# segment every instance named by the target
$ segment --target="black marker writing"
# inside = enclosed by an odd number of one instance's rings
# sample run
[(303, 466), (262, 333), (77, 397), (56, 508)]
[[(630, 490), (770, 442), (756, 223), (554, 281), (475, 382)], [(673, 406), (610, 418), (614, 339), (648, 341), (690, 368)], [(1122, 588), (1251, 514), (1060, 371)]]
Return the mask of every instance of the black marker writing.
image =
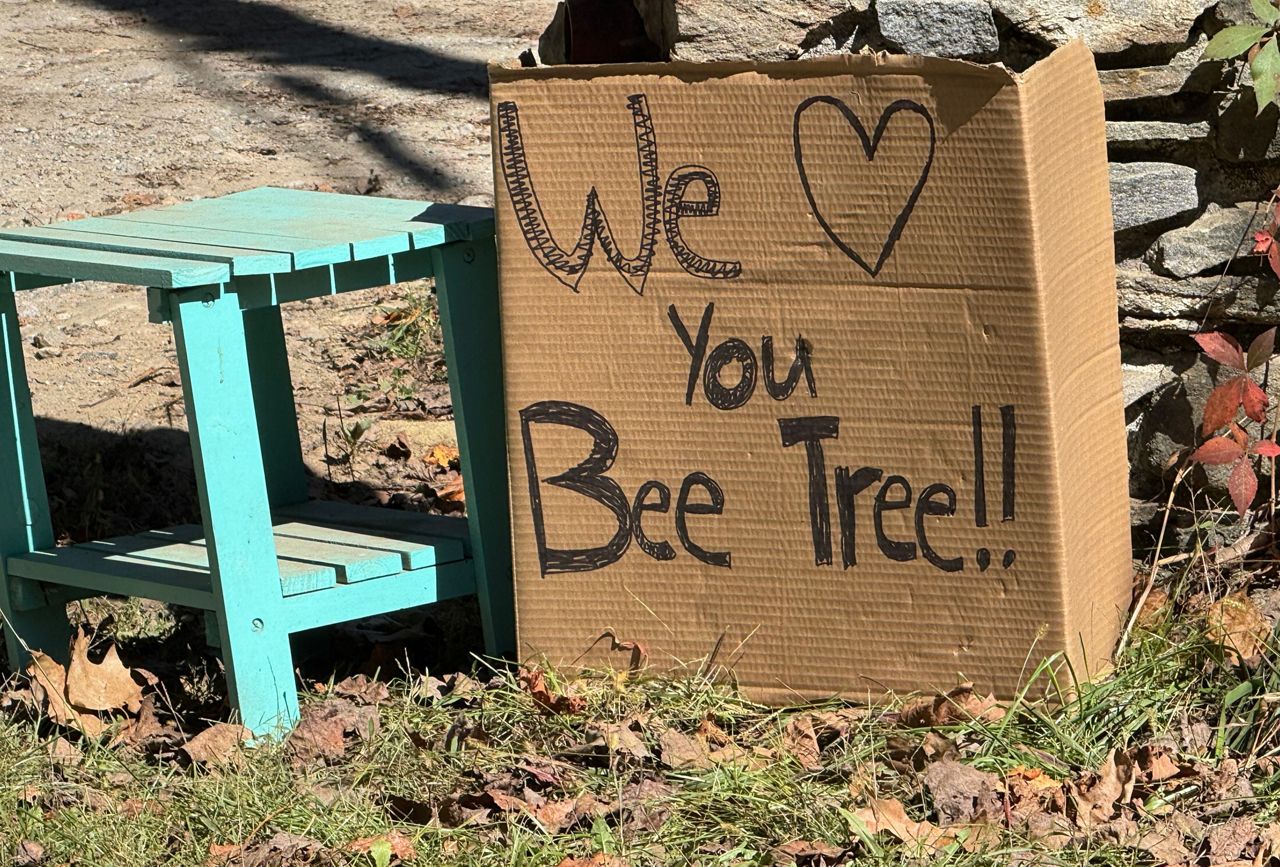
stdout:
[[(604, 474), (612, 467), (619, 452), (619, 435), (603, 415), (588, 407), (564, 401), (550, 400), (533, 403), (520, 411), (521, 429), (533, 525), (542, 575), (597, 570), (617, 562), (626, 552), (633, 537), (643, 553), (661, 562), (677, 558), (671, 543), (650, 538), (641, 524), (645, 513), (667, 513), (670, 509), (671, 489), (655, 479), (644, 482), (630, 501), (617, 481)], [(611, 514), (616, 527), (608, 543), (581, 549), (558, 549), (548, 545), (542, 487), (543, 483), (574, 492), (602, 506)], [(706, 564), (728, 568), (732, 564), (730, 551), (709, 551), (693, 541), (688, 523), (689, 515), (722, 515), (726, 501), (722, 487), (706, 473), (694, 470), (683, 479), (673, 518), (678, 538), (688, 554)], [(589, 434), (593, 442), (587, 456), (574, 467), (543, 479), (539, 474), (532, 433), (536, 425), (554, 425), (575, 428)], [(706, 491), (708, 503), (690, 500), (696, 488)]]
[[(618, 436), (605, 417), (586, 407), (562, 401), (542, 401), (520, 410), (522, 438), (526, 463), (532, 517), (542, 574), (587, 571), (601, 568), (619, 560), (631, 541), (629, 503), (619, 484), (603, 474), (612, 466), (617, 454)], [(600, 546), (584, 549), (558, 549), (549, 547), (546, 537), (540, 487), (542, 482), (578, 493), (600, 504), (612, 512), (618, 524), (612, 539)], [(531, 431), (534, 424), (562, 425), (578, 428), (593, 437), (590, 453), (577, 465), (559, 474), (543, 479), (538, 476)]]
[(783, 448), (787, 448), (803, 442), (805, 444), (808, 475), (810, 520), (816, 565), (829, 565), (832, 561), (832, 547), (825, 464), (822, 439), (838, 438), (839, 428), (839, 418), (827, 416), (820, 417), (784, 418), (778, 420)]
[[(626, 257), (620, 250), (594, 185), (587, 194), (581, 227), (574, 248), (566, 250), (555, 240), (539, 201), (523, 139), (516, 102), (501, 101), (496, 108), (499, 157), (505, 186), (526, 244), (540, 265), (560, 282), (575, 292), (589, 264), (597, 241), (613, 266), (635, 293), (642, 295), (657, 243), (659, 221), (664, 224), (666, 239), (677, 262), (686, 272), (705, 279), (734, 279), (742, 273), (740, 262), (707, 258), (691, 249), (681, 230), (681, 219), (717, 216), (720, 205), (720, 183), (711, 170), (699, 165), (682, 165), (670, 174), (664, 188), (660, 186), (658, 171), (659, 147), (645, 94), (633, 94), (627, 98), (635, 135), (642, 214), (637, 255)], [(703, 186), (707, 196), (702, 200), (688, 198), (691, 183)]]
[[(813, 213), (826, 234), (845, 255), (874, 277), (880, 272), (902, 234), (929, 176), (936, 148), (936, 132), (934, 122), (928, 110), (919, 103), (904, 99), (893, 102), (882, 113), (873, 133), (869, 135), (857, 114), (840, 99), (829, 96), (813, 96), (801, 102), (793, 115), (793, 139), (794, 157), (802, 186)], [(833, 227), (817, 204), (813, 189), (813, 180), (805, 163), (803, 136), (801, 120), (804, 112), (816, 105), (828, 105), (836, 108), (856, 134), (868, 163), (873, 161), (888, 124), (894, 115), (905, 110), (923, 117), (928, 125), (929, 150), (918, 178), (901, 210), (897, 216), (874, 262), (870, 263)]]
[[(691, 405), (700, 373), (704, 395), (710, 405), (721, 410), (730, 411), (746, 405), (755, 393), (760, 365), (756, 354), (746, 342), (738, 337), (730, 337), (719, 343), (708, 353), (711, 326), (715, 308), (714, 303), (708, 303), (704, 309), (695, 338), (691, 334), (674, 303), (668, 307), (667, 316), (690, 361), (685, 398), (686, 405)], [(761, 355), (764, 365), (766, 391), (774, 400), (783, 400), (791, 396), (803, 374), (811, 397), (818, 396), (811, 362), (811, 346), (802, 336), (796, 336), (794, 359), (785, 380), (779, 383), (776, 379), (772, 336), (766, 335), (761, 338)], [(722, 371), (735, 365), (739, 368), (737, 379), (729, 384), (722, 381)]]

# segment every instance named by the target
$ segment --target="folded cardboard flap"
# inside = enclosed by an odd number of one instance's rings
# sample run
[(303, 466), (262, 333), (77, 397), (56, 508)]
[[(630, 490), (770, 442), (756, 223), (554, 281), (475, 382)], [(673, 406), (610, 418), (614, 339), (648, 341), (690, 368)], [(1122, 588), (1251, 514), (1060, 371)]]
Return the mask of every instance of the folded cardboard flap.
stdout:
[(645, 643), (660, 667), (697, 666), (715, 647), (750, 693), (780, 703), (836, 693), (854, 697), (951, 684), (960, 676), (1009, 696), (1039, 658), (1066, 651), (1080, 674), (1098, 669), (1111, 650), (1129, 593), (1128, 503), (1102, 100), (1089, 51), (1072, 44), (1027, 73), (930, 58), (855, 56), (789, 63), (654, 64), (491, 70), (498, 233), (520, 652), (562, 664), (609, 664), (604, 646), (583, 654), (603, 632)]

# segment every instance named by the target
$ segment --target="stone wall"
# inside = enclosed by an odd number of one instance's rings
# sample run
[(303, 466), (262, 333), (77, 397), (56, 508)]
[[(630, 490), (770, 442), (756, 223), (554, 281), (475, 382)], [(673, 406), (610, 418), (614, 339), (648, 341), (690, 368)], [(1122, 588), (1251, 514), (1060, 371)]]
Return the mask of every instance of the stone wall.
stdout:
[[(683, 60), (785, 59), (864, 51), (897, 51), (1003, 63), (1020, 71), (1071, 39), (1081, 38), (1094, 50), (1105, 95), (1116, 238), (1118, 311), (1124, 355), (1124, 396), (1129, 430), (1135, 527), (1149, 523), (1168, 491), (1171, 457), (1196, 441), (1195, 424), (1216, 372), (1200, 358), (1188, 335), (1203, 328), (1222, 329), (1245, 341), (1280, 318), (1280, 283), (1250, 250), (1252, 230), (1266, 223), (1261, 206), (1280, 182), (1280, 138), (1275, 105), (1258, 115), (1250, 87), (1238, 88), (1239, 66), (1199, 59), (1208, 38), (1224, 26), (1251, 21), (1247, 0), (923, 0), (634, 0), (635, 20), (659, 55)], [(569, 18), (575, 5), (626, 4), (624, 0), (568, 0)], [(1196, 479), (1210, 494), (1222, 492), (1219, 477)], [(1271, 386), (1273, 401), (1280, 397), (1280, 375)], [(579, 44), (590, 36), (579, 28)]]

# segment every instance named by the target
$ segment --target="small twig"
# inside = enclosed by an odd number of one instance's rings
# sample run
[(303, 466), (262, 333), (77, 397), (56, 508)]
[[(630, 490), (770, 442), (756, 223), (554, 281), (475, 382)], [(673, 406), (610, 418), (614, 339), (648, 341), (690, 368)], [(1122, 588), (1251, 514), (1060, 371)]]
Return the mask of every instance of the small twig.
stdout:
[(1139, 615), (1153, 588), (1160, 562), (1159, 555), (1166, 534), (1175, 495), (1182, 480), (1190, 468), (1191, 464), (1185, 464), (1177, 473), (1170, 490), (1155, 549), (1152, 566), (1146, 580), (1144, 589), (1135, 603), (1114, 655), (1117, 659), (1122, 655)]
[(79, 408), (84, 409), (93, 408), (105, 403), (121, 394), (120, 389), (114, 389), (100, 398), (91, 402), (79, 405)]
[(132, 389), (154, 378), (164, 371), (171, 369), (170, 365), (161, 365), (163, 366), (153, 367), (137, 377), (126, 386), (127, 389)]

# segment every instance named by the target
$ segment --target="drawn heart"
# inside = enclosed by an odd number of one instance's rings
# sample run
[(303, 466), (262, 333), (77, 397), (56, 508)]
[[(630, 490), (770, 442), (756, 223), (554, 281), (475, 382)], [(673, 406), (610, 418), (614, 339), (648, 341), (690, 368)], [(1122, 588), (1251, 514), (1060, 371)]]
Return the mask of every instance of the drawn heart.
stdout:
[[(803, 101), (796, 109), (793, 120), (793, 135), (794, 155), (801, 183), (812, 211), (825, 232), (843, 253), (874, 277), (880, 272), (905, 228), (929, 175), (936, 148), (936, 132), (934, 122), (929, 112), (923, 105), (907, 99), (897, 100), (884, 109), (871, 136), (853, 110), (840, 99), (829, 96), (814, 96)], [(857, 135), (868, 164), (874, 161), (889, 122), (897, 112), (907, 111), (920, 115), (927, 122), (929, 139), (928, 152), (917, 180), (888, 233), (872, 266), (831, 223), (818, 204), (810, 175), (805, 162), (801, 121), (803, 113), (815, 105), (828, 105), (836, 108)]]

